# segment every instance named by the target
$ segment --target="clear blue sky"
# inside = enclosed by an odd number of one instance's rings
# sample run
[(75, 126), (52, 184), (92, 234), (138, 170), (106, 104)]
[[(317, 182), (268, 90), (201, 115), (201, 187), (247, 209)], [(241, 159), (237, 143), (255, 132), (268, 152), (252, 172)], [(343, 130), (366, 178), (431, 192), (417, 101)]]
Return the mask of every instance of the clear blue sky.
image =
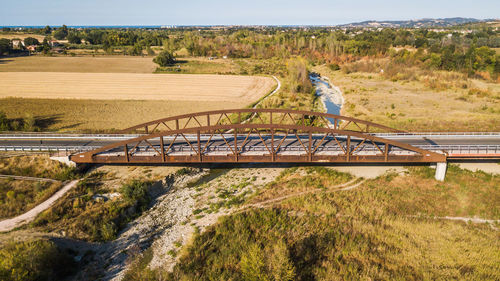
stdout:
[(228, 25), (232, 24), (251, 25), (325, 25), (347, 23), (366, 20), (388, 20), (453, 17), (500, 18), (500, 0), (387, 0), (383, 1), (371, 0), (318, 0), (314, 1), (294, 0), (249, 0), (245, 1), (207, 0), (100, 0), (0, 0), (0, 25), (163, 25), (214, 25), (219, 24)]

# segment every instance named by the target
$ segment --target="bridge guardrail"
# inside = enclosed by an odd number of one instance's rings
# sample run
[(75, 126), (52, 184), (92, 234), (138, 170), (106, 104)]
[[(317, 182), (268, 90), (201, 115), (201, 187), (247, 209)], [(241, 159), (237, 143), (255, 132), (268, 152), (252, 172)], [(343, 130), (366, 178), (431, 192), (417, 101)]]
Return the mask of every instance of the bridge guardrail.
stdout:
[(500, 137), (500, 132), (416, 132), (412, 133), (412, 132), (406, 133), (377, 133), (371, 134), (378, 137), (388, 137), (392, 138), (403, 137), (401, 138), (414, 136), (429, 137), (454, 137), (458, 136), (467, 137)]
[[(26, 133), (16, 134), (0, 133), (0, 139), (70, 139), (93, 140), (125, 140), (142, 136), (145, 134), (65, 134), (43, 133)], [(449, 137), (454, 137), (458, 136), (475, 138), (476, 137), (500, 137), (500, 132), (417, 132), (413, 133), (374, 133), (370, 135), (385, 138), (383, 137), (392, 138), (405, 138), (414, 136), (423, 137), (434, 137), (438, 138)], [(201, 138), (209, 138), (210, 134), (201, 134)], [(187, 139), (196, 137), (187, 135)], [(172, 138), (174, 137), (165, 137), (165, 139)], [(227, 136), (232, 136), (232, 134), (227, 134)]]

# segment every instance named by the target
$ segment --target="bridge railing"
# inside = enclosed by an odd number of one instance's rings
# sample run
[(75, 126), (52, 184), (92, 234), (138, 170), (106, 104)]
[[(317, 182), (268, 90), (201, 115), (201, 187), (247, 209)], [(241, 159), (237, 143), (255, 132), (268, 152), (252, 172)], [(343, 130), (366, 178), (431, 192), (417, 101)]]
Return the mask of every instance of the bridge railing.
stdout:
[(401, 138), (418, 136), (423, 137), (432, 137), (436, 138), (445, 137), (464, 137), (471, 138), (478, 137), (476, 138), (489, 137), (500, 137), (500, 132), (403, 132), (399, 133), (373, 133), (373, 135), (380, 137), (387, 137), (392, 138), (401, 137)]

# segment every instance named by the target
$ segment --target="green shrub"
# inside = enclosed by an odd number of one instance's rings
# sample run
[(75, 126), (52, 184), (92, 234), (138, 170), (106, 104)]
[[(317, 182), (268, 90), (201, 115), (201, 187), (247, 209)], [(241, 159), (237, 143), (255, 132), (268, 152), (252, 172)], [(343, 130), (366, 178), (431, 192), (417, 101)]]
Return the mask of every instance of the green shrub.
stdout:
[(125, 200), (141, 208), (146, 207), (150, 200), (148, 190), (150, 183), (148, 182), (143, 182), (138, 180), (134, 180), (129, 183), (124, 184), (120, 190), (120, 192), (123, 196)]
[(162, 67), (165, 67), (173, 64), (176, 62), (175, 58), (172, 53), (166, 50), (160, 52), (158, 56), (153, 59), (153, 61)]
[(35, 241), (15, 242), (8, 242), (0, 251), (0, 279), (6, 281), (14, 281), (20, 280), (26, 281), (35, 280), (60, 280), (72, 273), (75, 268), (75, 264), (69, 255), (59, 250), (53, 242), (44, 240), (33, 240)]

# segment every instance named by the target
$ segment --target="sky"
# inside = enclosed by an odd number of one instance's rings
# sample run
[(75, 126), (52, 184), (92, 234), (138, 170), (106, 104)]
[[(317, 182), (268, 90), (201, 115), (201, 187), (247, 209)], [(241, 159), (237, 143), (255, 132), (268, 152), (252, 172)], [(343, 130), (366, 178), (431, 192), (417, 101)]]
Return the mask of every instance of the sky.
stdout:
[(295, 0), (249, 0), (245, 1), (213, 0), (141, 0), (50, 0), (0, 0), (0, 26), (5, 26), (74, 25), (334, 25), (369, 20), (402, 20), (428, 18), (467, 17), (482, 19), (500, 17), (500, 0), (415, 0), (411, 1), (401, 0), (340, 0), (317, 0), (313, 1)]

